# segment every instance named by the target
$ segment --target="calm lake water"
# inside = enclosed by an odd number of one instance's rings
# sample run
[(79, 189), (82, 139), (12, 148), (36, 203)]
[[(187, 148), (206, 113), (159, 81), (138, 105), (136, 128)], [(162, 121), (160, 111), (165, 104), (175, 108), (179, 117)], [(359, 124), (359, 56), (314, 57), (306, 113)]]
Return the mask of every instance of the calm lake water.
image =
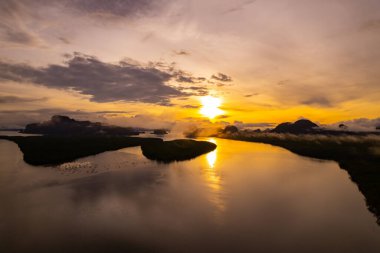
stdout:
[(17, 144), (0, 139), (0, 252), (192, 252), (366, 252), (380, 252), (380, 229), (371, 213), (367, 210), (364, 199), (345, 171), (340, 169), (335, 162), (318, 160), (301, 157), (281, 148), (261, 144), (218, 139), (209, 139), (219, 145), (215, 151), (189, 161), (166, 164), (158, 164), (143, 157), (139, 147), (123, 149), (104, 153), (54, 167), (36, 167), (25, 164)]

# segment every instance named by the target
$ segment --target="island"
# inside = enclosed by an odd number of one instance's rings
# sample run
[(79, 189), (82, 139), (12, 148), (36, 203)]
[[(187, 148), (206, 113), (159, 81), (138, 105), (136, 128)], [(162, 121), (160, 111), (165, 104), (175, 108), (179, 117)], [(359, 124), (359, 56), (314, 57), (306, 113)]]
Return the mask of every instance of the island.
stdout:
[(165, 141), (161, 142), (149, 143), (143, 144), (141, 147), (143, 155), (149, 159), (167, 163), (167, 162), (188, 160), (194, 158), (198, 156), (212, 151), (216, 149), (216, 144), (210, 142), (204, 141), (197, 141), (189, 139), (178, 139), (180, 140)]
[(32, 165), (56, 165), (75, 160), (82, 157), (98, 154), (107, 151), (117, 150), (123, 148), (163, 142), (161, 138), (146, 138), (134, 137), (112, 136), (30, 136), (0, 136), (0, 139), (3, 139), (15, 142), (23, 153), (25, 162)]
[(165, 142), (160, 138), (130, 137), (129, 135), (134, 134), (133, 128), (129, 128), (113, 126), (105, 126), (99, 123), (95, 123), (88, 121), (77, 121), (66, 116), (54, 115), (50, 121), (28, 124), (22, 133), (33, 133), (44, 134), (37, 136), (0, 136), (0, 139), (8, 140), (15, 142), (23, 153), (23, 158), (26, 163), (38, 166), (58, 165), (66, 162), (70, 162), (80, 158), (101, 153), (107, 151), (111, 151), (134, 146), (141, 146), (144, 155), (149, 159), (168, 162), (191, 159), (215, 149), (216, 145), (212, 143), (204, 141), (186, 140), (177, 140)]
[(107, 151), (117, 150), (123, 148), (137, 146), (141, 146), (144, 156), (152, 160), (167, 162), (188, 160), (216, 149), (216, 144), (206, 141), (184, 140), (164, 141), (159, 138), (146, 138), (134, 137), (112, 136), (55, 136), (0, 136), (0, 139), (3, 139), (15, 142), (23, 153), (25, 162), (32, 165), (57, 165), (75, 160), (79, 158), (98, 154)]

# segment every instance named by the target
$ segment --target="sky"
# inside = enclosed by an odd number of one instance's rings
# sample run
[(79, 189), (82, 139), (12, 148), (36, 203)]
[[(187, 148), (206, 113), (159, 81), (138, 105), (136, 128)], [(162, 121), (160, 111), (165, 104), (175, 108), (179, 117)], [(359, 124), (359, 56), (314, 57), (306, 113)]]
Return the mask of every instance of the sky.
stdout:
[(59, 0), (1, 0), (0, 5), (0, 127), (19, 127), (31, 122), (46, 120), (55, 114), (64, 114), (80, 119), (87, 119), (120, 125), (144, 127), (172, 127), (184, 124), (236, 124), (242, 126), (269, 127), (281, 122), (307, 118), (324, 125), (337, 122), (358, 123), (362, 126), (380, 124), (380, 1), (376, 0), (206, 0)]

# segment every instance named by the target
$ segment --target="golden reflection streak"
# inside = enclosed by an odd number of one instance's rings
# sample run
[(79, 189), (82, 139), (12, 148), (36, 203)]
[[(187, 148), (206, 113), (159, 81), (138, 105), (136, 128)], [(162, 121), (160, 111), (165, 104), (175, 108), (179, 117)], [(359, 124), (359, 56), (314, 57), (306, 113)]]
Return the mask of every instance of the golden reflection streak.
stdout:
[[(217, 156), (218, 149), (215, 150), (207, 154), (206, 157), (207, 167), (203, 170), (205, 177), (206, 182), (211, 191), (209, 192), (211, 193), (210, 198), (210, 202), (214, 204), (217, 209), (216, 217), (220, 223), (222, 222), (221, 217), (221, 213), (225, 212), (225, 202), (223, 196), (224, 191), (222, 183), (222, 178), (220, 175), (220, 171), (217, 170), (216, 167), (218, 155)], [(217, 141), (213, 138), (206, 140), (208, 141), (217, 144)]]
[[(207, 154), (206, 157), (208, 163), (210, 168), (214, 168), (217, 157), (217, 149), (215, 149), (215, 150)], [(212, 143), (217, 144), (216, 140), (214, 138), (210, 138), (206, 141), (208, 141)]]
[(216, 150), (213, 151), (207, 154), (206, 158), (209, 165), (209, 167), (213, 169), (214, 168), (217, 157), (217, 155)]

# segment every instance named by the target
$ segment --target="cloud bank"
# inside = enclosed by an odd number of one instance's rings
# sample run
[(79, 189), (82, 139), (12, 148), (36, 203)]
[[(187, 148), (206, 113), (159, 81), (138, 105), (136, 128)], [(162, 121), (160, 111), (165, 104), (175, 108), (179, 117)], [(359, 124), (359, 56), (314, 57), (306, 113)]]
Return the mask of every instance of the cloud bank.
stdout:
[(205, 87), (184, 85), (176, 87), (167, 84), (173, 79), (182, 82), (193, 83), (192, 79), (188, 79), (184, 76), (180, 75), (181, 71), (170, 72), (153, 66), (146, 66), (134, 61), (121, 61), (117, 63), (109, 63), (103, 62), (95, 57), (78, 53), (75, 53), (66, 60), (65, 65), (50, 65), (46, 67), (36, 67), (26, 64), (17, 64), (0, 61), (0, 79), (10, 81), (39, 84), (50, 88), (65, 89), (71, 89), (85, 95), (91, 95), (90, 100), (96, 102), (112, 102), (116, 101), (149, 103), (163, 105), (170, 105), (170, 99), (176, 97), (182, 97), (207, 94), (207, 90)]

